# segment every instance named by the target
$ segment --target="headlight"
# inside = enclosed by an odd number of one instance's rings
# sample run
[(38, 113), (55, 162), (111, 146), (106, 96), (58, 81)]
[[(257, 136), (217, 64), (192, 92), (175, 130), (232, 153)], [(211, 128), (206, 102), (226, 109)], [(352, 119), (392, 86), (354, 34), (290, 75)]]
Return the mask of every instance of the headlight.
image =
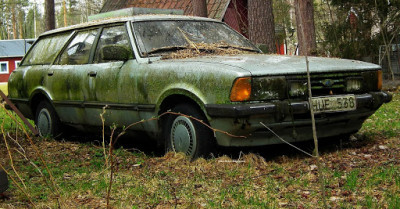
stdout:
[(361, 90), (362, 88), (362, 80), (359, 78), (348, 78), (346, 81), (346, 92), (357, 92)]
[(282, 99), (286, 98), (287, 84), (285, 76), (273, 76), (269, 77), (257, 77), (253, 78), (252, 91), (252, 95), (251, 99), (254, 100), (271, 100)]
[(307, 93), (308, 86), (306, 81), (292, 81), (291, 83), (290, 81), (290, 86), (289, 95), (293, 97), (297, 97), (306, 95)]

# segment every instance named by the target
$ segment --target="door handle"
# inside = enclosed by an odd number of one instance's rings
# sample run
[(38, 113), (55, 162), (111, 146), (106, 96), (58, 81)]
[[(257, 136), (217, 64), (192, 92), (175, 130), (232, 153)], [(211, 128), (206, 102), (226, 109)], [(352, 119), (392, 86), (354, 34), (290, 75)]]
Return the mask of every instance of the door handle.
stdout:
[(50, 71), (46, 74), (48, 74), (48, 76), (53, 76), (54, 75), (54, 71)]
[(97, 73), (98, 72), (92, 71), (91, 71), (87, 74), (91, 77), (96, 77)]

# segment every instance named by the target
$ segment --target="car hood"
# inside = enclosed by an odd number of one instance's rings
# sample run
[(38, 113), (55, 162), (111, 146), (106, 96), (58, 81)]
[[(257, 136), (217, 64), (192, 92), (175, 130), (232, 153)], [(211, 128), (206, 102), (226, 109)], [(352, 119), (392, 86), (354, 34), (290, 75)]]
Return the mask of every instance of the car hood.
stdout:
[[(184, 59), (176, 59), (172, 61), (180, 63), (183, 62), (198, 62), (211, 64), (212, 63), (230, 66), (250, 72), (253, 76), (268, 75), (276, 75), (299, 74), (305, 73), (307, 69), (305, 57), (301, 56), (268, 55), (262, 54), (244, 54), (246, 55), (224, 56), (206, 56)], [(356, 71), (374, 70), (382, 68), (378, 65), (377, 65), (360, 61), (335, 58), (312, 57), (308, 57), (310, 72), (315, 73), (331, 72)]]

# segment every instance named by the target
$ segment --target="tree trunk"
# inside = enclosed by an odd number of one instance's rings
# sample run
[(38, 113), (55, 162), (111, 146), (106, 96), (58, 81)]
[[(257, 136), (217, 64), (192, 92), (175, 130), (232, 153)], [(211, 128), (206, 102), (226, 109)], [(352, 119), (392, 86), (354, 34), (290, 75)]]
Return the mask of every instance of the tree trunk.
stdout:
[(54, 0), (45, 0), (45, 29), (46, 31), (50, 30), (55, 29), (55, 15)]
[(19, 15), (19, 38), (22, 39), (23, 39), (25, 34), (24, 33), (23, 27), (24, 21), (24, 16), (22, 15), (25, 15), (20, 12)]
[(249, 29), (248, 27), (249, 33), (249, 39), (254, 43), (259, 46), (264, 52), (269, 53), (276, 53), (277, 51), (275, 35), (275, 28), (273, 10), (272, 4), (272, 0), (252, 0), (248, 2), (248, 11)]
[[(299, 55), (317, 55), (316, 37), (315, 30), (314, 19), (314, 15), (313, 0), (295, 0), (295, 8), (297, 27), (297, 32), (299, 48)], [(303, 36), (304, 33), (304, 38)]]
[(11, 7), (12, 19), (12, 23), (13, 35), (13, 39), (17, 39), (18, 35), (17, 37), (18, 34), (17, 33), (17, 28), (16, 13), (15, 5), (12, 5)]
[(194, 16), (207, 17), (208, 17), (207, 12), (207, 5), (206, 0), (190, 0), (192, 1), (193, 13)]
[(67, 1), (63, 0), (63, 12), (64, 26), (65, 28), (68, 24), (67, 23), (67, 13), (66, 2)]

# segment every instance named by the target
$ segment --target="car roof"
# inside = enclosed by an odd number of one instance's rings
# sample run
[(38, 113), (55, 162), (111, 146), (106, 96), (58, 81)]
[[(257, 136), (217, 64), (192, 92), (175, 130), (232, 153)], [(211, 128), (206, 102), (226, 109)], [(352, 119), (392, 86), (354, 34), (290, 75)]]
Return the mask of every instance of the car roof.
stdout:
[(138, 16), (122, 17), (110, 18), (99, 20), (92, 21), (75, 25), (65, 27), (52, 30), (46, 32), (40, 35), (41, 36), (46, 36), (62, 32), (64, 32), (72, 30), (85, 28), (102, 25), (109, 24), (126, 22), (130, 21), (135, 22), (145, 21), (166, 20), (191, 20), (202, 21), (221, 22), (219, 21), (214, 19), (208, 18), (191, 16), (177, 15), (136, 15)]

